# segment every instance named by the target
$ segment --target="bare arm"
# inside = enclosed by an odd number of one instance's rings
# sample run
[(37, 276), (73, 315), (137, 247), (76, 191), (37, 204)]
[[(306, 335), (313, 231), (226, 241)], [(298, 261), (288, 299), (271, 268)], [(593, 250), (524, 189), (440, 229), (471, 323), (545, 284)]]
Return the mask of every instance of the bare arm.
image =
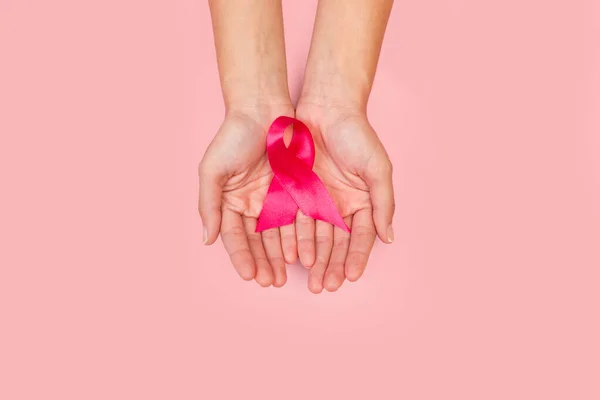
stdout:
[(392, 223), (394, 204), (392, 166), (386, 151), (366, 116), (367, 103), (372, 87), (383, 39), (393, 0), (320, 0), (319, 3), (303, 88), (296, 112), (298, 118), (309, 124), (317, 145), (319, 155), (315, 162), (315, 169), (334, 198), (342, 215), (352, 226), (351, 237), (335, 228), (327, 232), (329, 239), (325, 241), (322, 233), (316, 249), (317, 255), (326, 253), (334, 242), (328, 264), (324, 262), (316, 263), (309, 272), (309, 289), (317, 293), (323, 289), (333, 291), (340, 287), (345, 279), (352, 281), (359, 279), (365, 269), (376, 235), (385, 243), (392, 243), (394, 238)]
[(250, 106), (277, 103), (289, 103), (284, 41), (281, 0), (211, 0), (209, 3), (211, 11), (217, 56), (224, 99), (227, 107)]
[(301, 99), (306, 102), (348, 103), (361, 107), (365, 107), (371, 90), (386, 26), (394, 0), (320, 0), (319, 4)]
[(265, 153), (265, 135), (273, 119), (281, 115), (294, 116), (294, 111), (288, 93), (282, 15), (281, 0), (210, 0), (210, 4), (221, 84), (226, 108), (225, 119), (204, 155), (199, 167), (199, 209), (203, 223), (205, 244), (210, 245), (220, 236), (236, 270), (243, 279), (254, 280), (263, 286), (281, 286), (287, 281), (282, 244), (286, 248), (285, 259), (293, 262), (296, 256), (295, 239), (291, 242), (288, 234), (279, 239), (279, 229), (262, 235), (255, 232), (256, 223), (272, 174)]

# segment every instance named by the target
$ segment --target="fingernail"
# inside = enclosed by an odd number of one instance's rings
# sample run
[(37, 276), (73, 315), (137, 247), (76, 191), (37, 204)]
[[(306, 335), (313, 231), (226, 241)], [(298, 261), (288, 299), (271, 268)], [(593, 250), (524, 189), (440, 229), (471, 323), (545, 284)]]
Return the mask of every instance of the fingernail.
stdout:
[(387, 231), (387, 235), (388, 243), (392, 243), (394, 240), (394, 234), (393, 230), (392, 225), (389, 225)]
[(206, 244), (208, 239), (207, 229), (204, 226), (203, 228), (203, 244)]

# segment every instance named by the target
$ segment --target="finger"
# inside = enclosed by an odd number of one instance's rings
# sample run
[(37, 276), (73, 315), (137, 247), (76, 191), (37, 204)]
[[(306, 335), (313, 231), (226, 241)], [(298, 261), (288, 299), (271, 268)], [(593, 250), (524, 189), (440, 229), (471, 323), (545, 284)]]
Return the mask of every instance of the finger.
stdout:
[(347, 279), (352, 282), (357, 280), (362, 274), (367, 264), (368, 259), (376, 238), (376, 232), (373, 220), (373, 215), (370, 209), (361, 209), (353, 217), (353, 224), (348, 252), (345, 264), (345, 274)]
[(270, 264), (274, 275), (273, 282), (273, 286), (277, 287), (281, 287), (285, 284), (287, 279), (286, 272), (286, 268), (281, 244), (279, 228), (274, 228), (263, 231), (261, 234), (265, 252), (269, 263)]
[(223, 213), (221, 231), (221, 238), (225, 248), (229, 255), (232, 263), (240, 276), (245, 280), (250, 280), (254, 279), (256, 272), (255, 262), (251, 253), (247, 237), (243, 224), (242, 217), (232, 211), (225, 209)]
[(315, 222), (316, 240), (316, 253), (315, 262), (310, 271), (308, 281), (308, 287), (311, 292), (316, 293), (320, 293), (323, 288), (323, 278), (330, 258), (333, 245), (334, 226), (329, 223), (318, 220)]
[(288, 264), (293, 264), (296, 262), (298, 254), (296, 236), (296, 230), (295, 225), (293, 222), (292, 224), (279, 227), (281, 238), (281, 243), (283, 251), (285, 262)]
[(255, 279), (258, 284), (264, 287), (272, 286), (273, 280), (273, 274), (271, 266), (268, 261), (266, 255), (263, 245), (261, 234), (256, 232), (256, 218), (247, 217), (243, 217), (243, 222), (246, 234), (247, 234), (250, 251), (256, 265), (256, 272)]
[(201, 163), (199, 170), (199, 194), (198, 207), (203, 226), (203, 241), (205, 245), (213, 244), (217, 239), (221, 225), (221, 204), (222, 188), (219, 182), (218, 176)]
[(298, 253), (300, 261), (304, 267), (309, 268), (314, 264), (315, 258), (315, 220), (305, 215), (299, 210), (296, 217), (296, 230)]
[[(334, 238), (332, 252), (323, 281), (324, 281), (324, 287), (329, 291), (334, 291), (340, 288), (345, 279), (345, 271), (344, 267), (350, 242), (350, 233), (335, 226), (334, 231)], [(353, 223), (352, 217), (347, 217), (345, 221), (350, 228)]]
[(387, 157), (380, 157), (377, 166), (372, 169), (374, 172), (368, 173), (365, 179), (370, 189), (371, 200), (373, 207), (373, 217), (378, 237), (385, 243), (392, 243), (394, 239), (394, 235), (392, 225), (392, 221), (395, 208), (392, 175), (392, 165)]

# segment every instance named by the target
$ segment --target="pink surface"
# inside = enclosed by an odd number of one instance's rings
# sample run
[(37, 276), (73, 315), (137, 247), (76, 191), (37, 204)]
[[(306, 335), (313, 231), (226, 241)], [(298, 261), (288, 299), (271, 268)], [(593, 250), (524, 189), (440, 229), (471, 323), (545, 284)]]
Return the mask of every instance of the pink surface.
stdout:
[[(376, 246), (364, 278), (334, 294), (311, 295), (306, 288), (306, 272), (299, 266), (289, 267), (289, 284), (283, 289), (262, 289), (237, 277), (221, 245), (201, 247), (201, 225), (196, 213), (196, 166), (223, 115), (207, 5), (199, 1), (36, 1), (0, 1), (0, 202), (0, 399), (24, 399), (599, 399), (600, 395), (600, 10), (597, 0), (398, 1), (393, 12), (368, 113), (394, 161), (397, 204), (394, 245)], [(315, 1), (285, 2), (291, 88), (297, 97), (309, 41)]]

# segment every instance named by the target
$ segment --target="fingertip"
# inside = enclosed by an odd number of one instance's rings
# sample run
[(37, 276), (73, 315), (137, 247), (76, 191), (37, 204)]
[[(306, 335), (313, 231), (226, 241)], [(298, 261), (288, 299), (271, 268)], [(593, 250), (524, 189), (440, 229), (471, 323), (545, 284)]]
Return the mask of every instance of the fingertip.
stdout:
[(258, 284), (262, 287), (268, 287), (272, 285), (273, 283), (273, 275), (270, 273), (266, 272), (264, 268), (259, 268), (256, 274), (255, 279)]
[(329, 292), (334, 292), (338, 290), (341, 287), (342, 283), (340, 280), (333, 276), (330, 276), (325, 279), (324, 285), (325, 289)]
[(315, 262), (315, 258), (313, 255), (304, 253), (305, 254), (300, 255), (300, 262), (304, 267), (308, 269), (312, 268)]
[(248, 259), (251, 257), (249, 254), (245, 254), (245, 252), (240, 252), (231, 257), (231, 261), (234, 267), (238, 274), (243, 280), (248, 281), (255, 279), (257, 272), (257, 268), (252, 259)]
[(221, 222), (220, 217), (218, 220), (212, 222), (212, 223), (208, 222), (205, 224), (203, 224), (202, 233), (203, 244), (207, 246), (213, 245), (218, 238)]
[(323, 286), (322, 285), (315, 282), (309, 282), (308, 288), (310, 292), (314, 294), (318, 294), (322, 292), (323, 288)]
[(217, 236), (213, 237), (215, 238), (205, 240), (203, 244), (206, 246), (209, 246), (215, 243), (217, 238)]
[(297, 246), (295, 241), (295, 237), (293, 237), (293, 241), (286, 237), (285, 240), (282, 236), (282, 242), (284, 262), (289, 265), (297, 263), (298, 257), (298, 251)]
[(282, 287), (286, 284), (287, 280), (287, 273), (285, 263), (283, 259), (277, 259), (272, 262), (273, 266), (273, 275), (274, 273), (273, 282), (273, 286), (278, 288)]
[(251, 268), (250, 266), (247, 268), (239, 268), (238, 273), (243, 280), (246, 281), (250, 281), (254, 279), (255, 277), (255, 270), (253, 266)]
[(203, 243), (206, 245), (211, 245), (217, 240), (221, 225), (222, 215), (221, 202), (222, 188), (216, 183), (212, 177), (204, 179), (204, 186), (200, 191), (198, 203), (198, 209), (201, 219), (203, 227)]
[(270, 279), (260, 278), (256, 277), (255, 279), (258, 284), (262, 287), (264, 288), (268, 287), (272, 285), (272, 281)]
[(298, 256), (302, 265), (306, 268), (311, 268), (315, 262), (316, 255), (315, 242), (315, 220), (306, 216), (299, 210), (295, 221), (297, 248)]
[(286, 252), (284, 255), (284, 259), (286, 264), (290, 265), (296, 263), (297, 259), (297, 252), (293, 251), (295, 252)]
[(364, 259), (361, 255), (357, 254), (352, 254), (349, 258), (344, 268), (345, 275), (349, 282), (353, 282), (357, 281), (363, 274), (367, 264), (367, 259)]
[(296, 238), (295, 225), (293, 224), (280, 227), (281, 243), (283, 253), (284, 261), (287, 265), (295, 264), (298, 259), (298, 252)]
[(350, 269), (347, 273), (346, 275), (346, 279), (350, 282), (354, 282), (356, 281), (362, 276), (363, 270), (354, 269)]
[(231, 258), (232, 263), (239, 276), (245, 281), (250, 281), (255, 279), (257, 273), (257, 269), (255, 264), (249, 253), (249, 252), (242, 251), (237, 254), (233, 255)]
[(372, 217), (376, 228), (379, 239), (384, 243), (392, 243), (394, 239), (392, 224), (393, 216), (395, 212), (395, 203), (393, 191), (393, 183), (391, 177), (391, 173), (384, 173), (384, 180), (372, 180), (372, 185), (370, 190), (373, 213)]
[(387, 243), (393, 243), (394, 239), (394, 234), (392, 225), (390, 224), (387, 229)]
[(329, 292), (334, 292), (338, 290), (342, 285), (345, 279), (345, 273), (343, 264), (339, 263), (329, 263), (328, 268), (323, 280), (323, 285), (325, 289)]
[(284, 275), (276, 277), (273, 283), (273, 286), (277, 288), (281, 288), (282, 287), (286, 284), (287, 280), (287, 279), (286, 275)]
[[(216, 240), (216, 236), (214, 235), (209, 235), (206, 227), (203, 227), (203, 245), (208, 246), (212, 245)], [(212, 237), (215, 236), (214, 238)]]
[(385, 244), (390, 244), (394, 242), (394, 234), (393, 227), (391, 223), (381, 222), (376, 224), (377, 237)]

